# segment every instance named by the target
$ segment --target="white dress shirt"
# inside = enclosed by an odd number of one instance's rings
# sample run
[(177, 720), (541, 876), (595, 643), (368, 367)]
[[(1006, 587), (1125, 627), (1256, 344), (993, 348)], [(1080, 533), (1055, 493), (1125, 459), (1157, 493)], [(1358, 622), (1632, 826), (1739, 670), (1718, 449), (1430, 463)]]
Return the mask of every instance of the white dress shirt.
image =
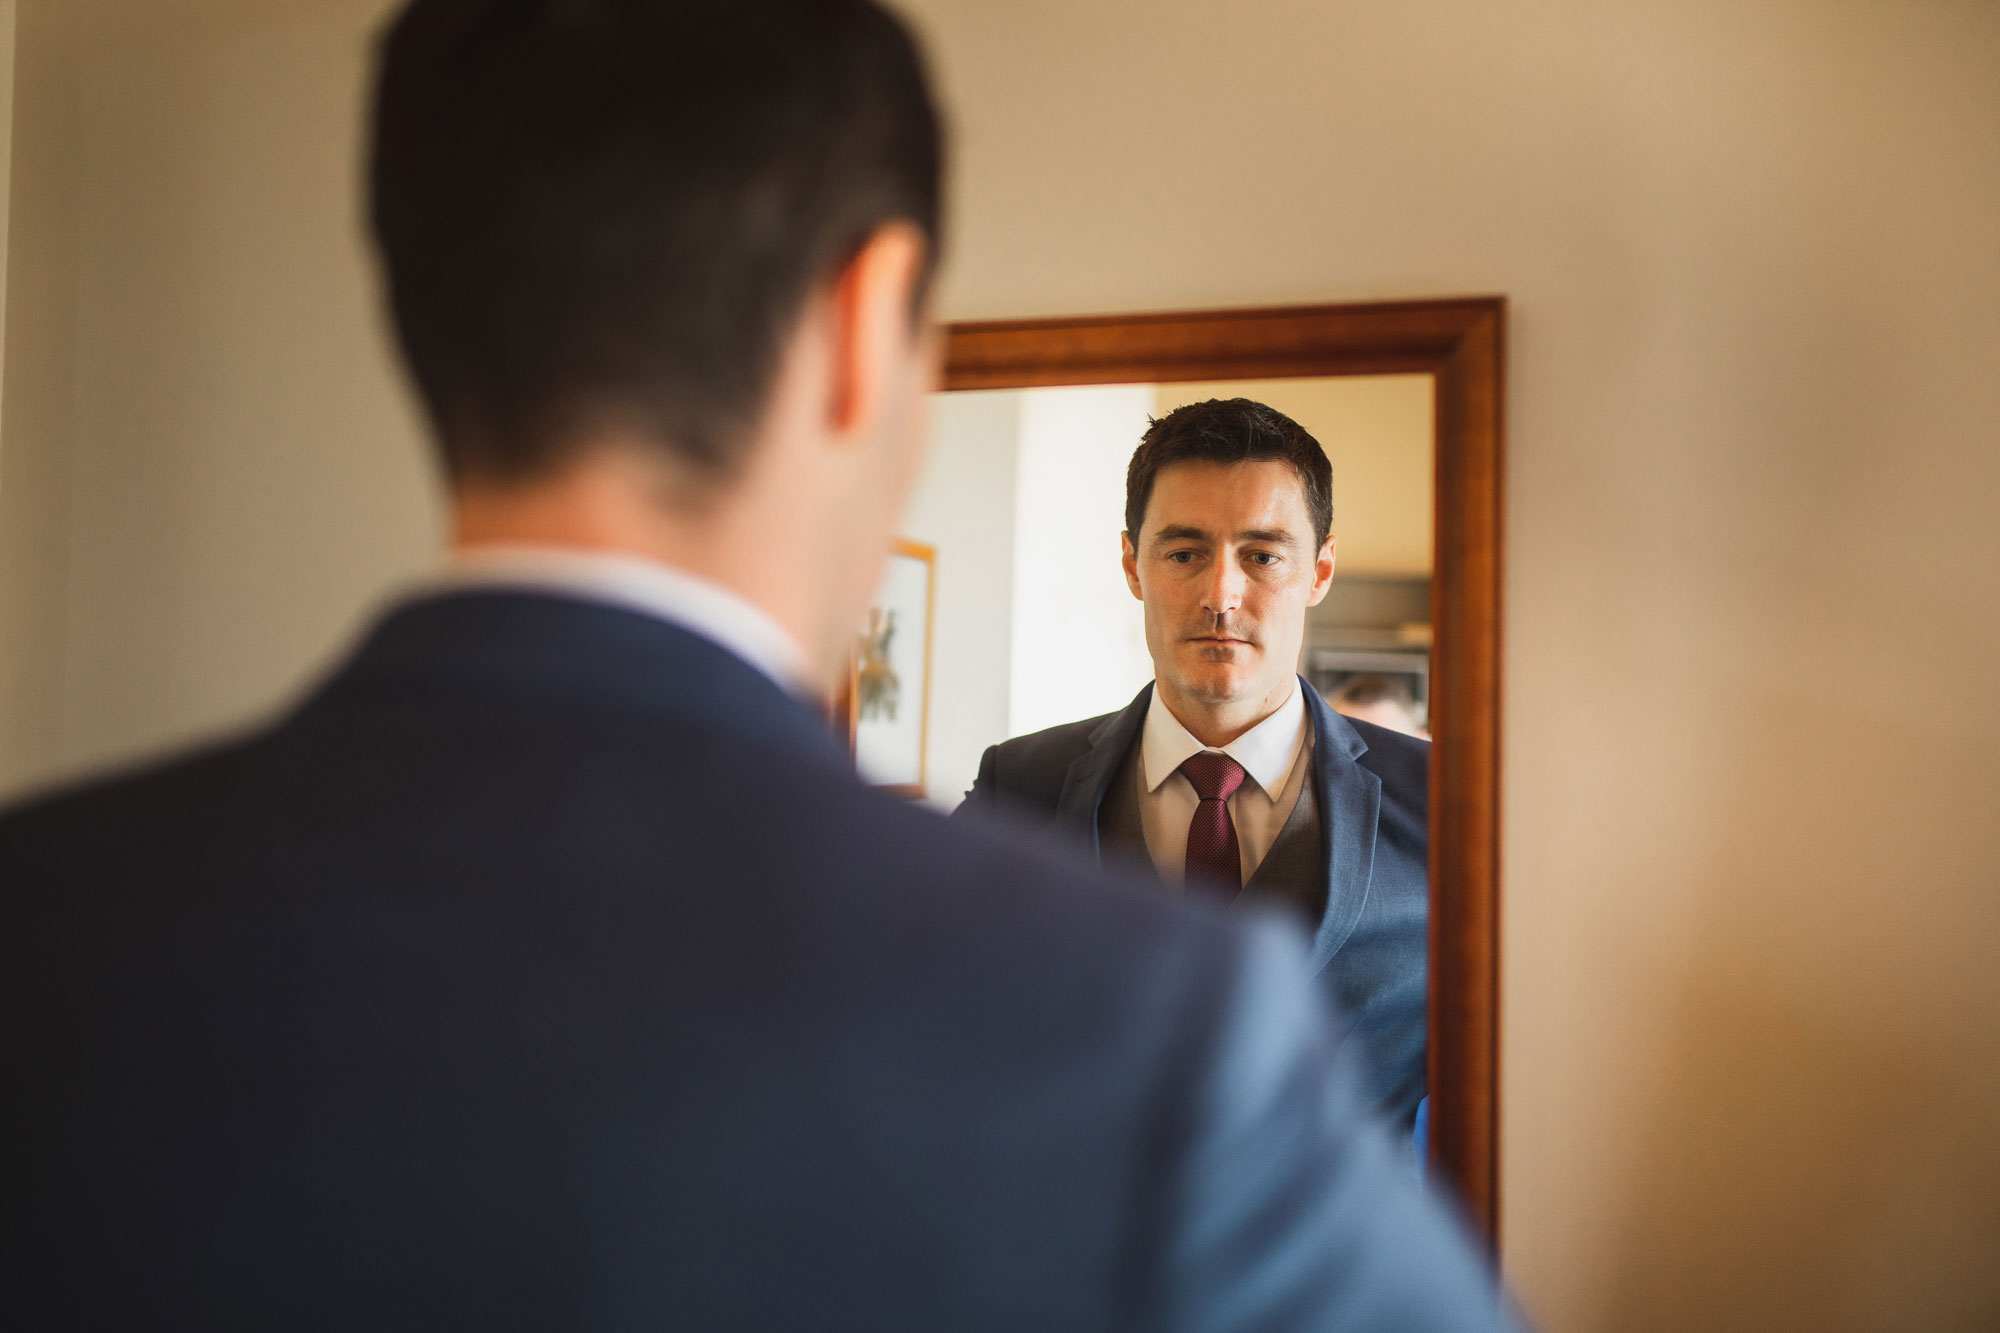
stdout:
[(523, 545), (489, 545), (454, 551), (445, 567), (421, 583), (414, 591), (433, 594), (473, 588), (515, 589), (547, 593), (614, 606), (656, 617), (714, 642), (794, 693), (806, 692), (805, 656), (795, 640), (766, 612), (738, 594), (692, 574), (642, 557), (568, 547)]
[[(1219, 751), (1240, 763), (1249, 776), (1226, 804), (1237, 835), (1243, 882), (1247, 884), (1279, 835), (1299, 799), (1311, 763), (1300, 761), (1311, 741), (1304, 700), (1295, 677), (1291, 694), (1272, 714)], [(1200, 798), (1179, 766), (1193, 755), (1206, 750), (1162, 701), (1156, 686), (1145, 721), (1141, 746), (1141, 819), (1148, 853), (1162, 878), (1175, 884), (1183, 880), (1187, 837)]]

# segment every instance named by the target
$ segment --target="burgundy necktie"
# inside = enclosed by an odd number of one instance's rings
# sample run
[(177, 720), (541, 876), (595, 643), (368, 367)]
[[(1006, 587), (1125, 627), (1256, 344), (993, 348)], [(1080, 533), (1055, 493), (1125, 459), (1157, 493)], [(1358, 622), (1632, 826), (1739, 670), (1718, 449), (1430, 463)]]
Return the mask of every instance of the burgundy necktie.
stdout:
[(1246, 769), (1226, 754), (1205, 751), (1189, 757), (1181, 767), (1200, 799), (1190, 825), (1186, 846), (1185, 875), (1190, 884), (1206, 880), (1211, 888), (1226, 887), (1232, 895), (1241, 888), (1241, 869), (1238, 838), (1226, 803), (1246, 779)]

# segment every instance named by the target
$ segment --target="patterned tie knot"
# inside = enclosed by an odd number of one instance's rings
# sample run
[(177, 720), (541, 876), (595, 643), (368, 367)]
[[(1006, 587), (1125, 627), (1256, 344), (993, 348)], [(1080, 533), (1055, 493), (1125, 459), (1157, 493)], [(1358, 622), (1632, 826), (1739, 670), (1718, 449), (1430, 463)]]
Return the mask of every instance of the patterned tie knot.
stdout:
[(1242, 785), (1248, 775), (1242, 765), (1226, 754), (1204, 751), (1189, 757), (1180, 768), (1185, 774), (1201, 800), (1227, 801)]

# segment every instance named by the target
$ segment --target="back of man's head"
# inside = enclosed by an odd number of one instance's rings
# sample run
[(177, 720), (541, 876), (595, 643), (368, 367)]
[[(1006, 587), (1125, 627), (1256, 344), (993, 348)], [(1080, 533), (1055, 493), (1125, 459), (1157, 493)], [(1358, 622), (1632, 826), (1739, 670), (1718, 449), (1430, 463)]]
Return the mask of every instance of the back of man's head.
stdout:
[(833, 275), (880, 226), (912, 223), (937, 253), (942, 149), (939, 123), (916, 46), (900, 22), (871, 0), (413, 0), (388, 29), (381, 46), (370, 165), (371, 213), (396, 332), (455, 482), (514, 483), (556, 472), (581, 440), (610, 433), (656, 444), (691, 485), (726, 483), (742, 469), (787, 336), (815, 285)]

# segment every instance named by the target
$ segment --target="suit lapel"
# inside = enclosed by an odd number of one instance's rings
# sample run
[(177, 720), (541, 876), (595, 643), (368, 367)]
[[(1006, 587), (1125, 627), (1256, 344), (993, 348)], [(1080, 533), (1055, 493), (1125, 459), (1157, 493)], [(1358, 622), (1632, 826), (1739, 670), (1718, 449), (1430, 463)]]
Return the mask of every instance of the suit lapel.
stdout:
[(1150, 703), (1153, 685), (1149, 682), (1126, 708), (1106, 719), (1090, 736), (1090, 747), (1069, 765), (1056, 805), (1056, 823), (1088, 834), (1093, 852), (1102, 863), (1098, 814), (1111, 781), (1136, 739)]
[(1315, 735), (1313, 782), (1320, 811), (1321, 838), (1328, 872), (1327, 906), (1312, 943), (1312, 968), (1317, 971), (1325, 967), (1352, 933), (1368, 896), (1381, 799), (1380, 778), (1356, 762), (1367, 747), (1356, 731), (1326, 704), (1315, 689), (1301, 681)]
[[(1368, 898), (1381, 800), (1380, 779), (1356, 761), (1368, 748), (1357, 732), (1324, 702), (1316, 690), (1300, 681), (1314, 735), (1312, 782), (1319, 813), (1321, 850), (1328, 877), (1327, 905), (1312, 942), (1312, 969), (1323, 970), (1352, 933)], [(1136, 741), (1152, 697), (1150, 682), (1124, 710), (1106, 719), (1090, 736), (1090, 747), (1069, 765), (1057, 802), (1056, 823), (1088, 835), (1093, 851), (1102, 863), (1099, 814), (1111, 782)]]

